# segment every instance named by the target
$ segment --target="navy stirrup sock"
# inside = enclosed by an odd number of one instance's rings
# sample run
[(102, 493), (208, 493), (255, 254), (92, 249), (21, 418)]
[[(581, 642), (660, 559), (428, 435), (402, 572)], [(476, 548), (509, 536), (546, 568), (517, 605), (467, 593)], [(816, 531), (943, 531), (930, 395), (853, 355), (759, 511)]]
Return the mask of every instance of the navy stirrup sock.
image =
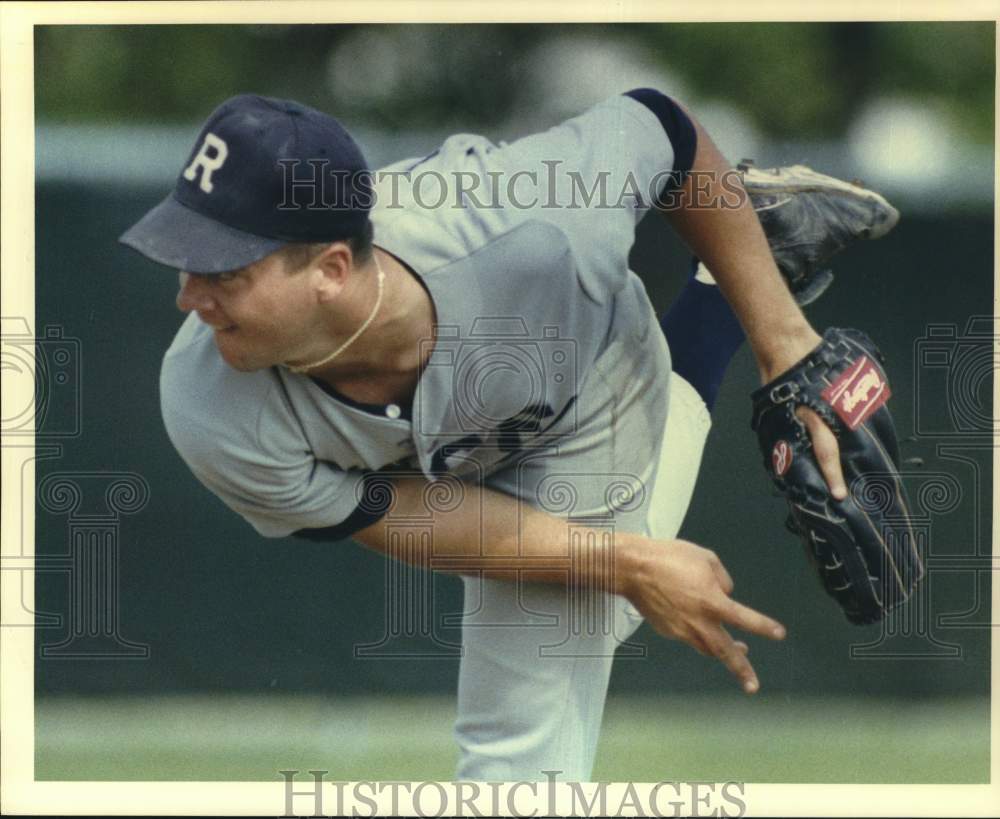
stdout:
[[(705, 283), (692, 275), (677, 298), (659, 321), (670, 348), (673, 370), (691, 384), (702, 398), (710, 411), (714, 406), (725, 371), (730, 361), (745, 339), (745, 334), (734, 312), (715, 284)], [(692, 268), (697, 271), (699, 261), (695, 258)]]

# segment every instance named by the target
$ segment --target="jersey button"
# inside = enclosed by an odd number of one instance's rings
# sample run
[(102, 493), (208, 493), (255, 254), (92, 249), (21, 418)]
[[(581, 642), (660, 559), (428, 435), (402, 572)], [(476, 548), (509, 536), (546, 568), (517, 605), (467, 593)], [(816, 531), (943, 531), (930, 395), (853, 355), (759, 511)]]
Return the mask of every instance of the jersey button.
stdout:
[(401, 413), (401, 410), (399, 406), (395, 404), (390, 404), (386, 407), (385, 412), (386, 416), (392, 419), (396, 419), (400, 417)]

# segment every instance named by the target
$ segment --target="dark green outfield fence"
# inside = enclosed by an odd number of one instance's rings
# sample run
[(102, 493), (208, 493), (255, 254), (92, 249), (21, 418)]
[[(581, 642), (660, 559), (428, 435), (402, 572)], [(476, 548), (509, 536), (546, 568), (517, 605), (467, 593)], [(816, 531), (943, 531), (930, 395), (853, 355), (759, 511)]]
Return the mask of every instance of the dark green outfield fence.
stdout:
[[(36, 368), (45, 415), (37, 461), (36, 681), (38, 693), (123, 693), (189, 691), (399, 693), (451, 690), (455, 684), (457, 631), (442, 618), (461, 609), (461, 581), (435, 575), (430, 635), (386, 639), (386, 562), (351, 542), (323, 544), (263, 539), (194, 481), (166, 438), (158, 410), (158, 363), (182, 318), (173, 305), (176, 277), (117, 245), (114, 238), (162, 193), (43, 183), (37, 189), (36, 314), (30, 326), (41, 340)], [(787, 622), (791, 635), (783, 645), (754, 645), (753, 654), (766, 689), (790, 695), (840, 692), (965, 694), (989, 691), (989, 617), (992, 475), (991, 377), (997, 365), (991, 324), (969, 320), (992, 312), (993, 226), (989, 217), (920, 218), (907, 214), (887, 240), (855, 247), (836, 262), (838, 277), (830, 293), (807, 311), (818, 328), (838, 323), (868, 330), (888, 356), (896, 417), (906, 457), (923, 459), (906, 479), (927, 540), (929, 574), (915, 605), (886, 626), (852, 627), (822, 592), (796, 539), (783, 529), (783, 501), (771, 495), (749, 427), (749, 395), (756, 371), (745, 348), (736, 358), (724, 384), (693, 505), (681, 534), (717, 550), (735, 578), (738, 598)], [(648, 648), (646, 656), (617, 662), (612, 686), (621, 691), (737, 691), (720, 665), (643, 627), (636, 639)], [(644, 221), (633, 256), (658, 308), (665, 306), (684, 278), (687, 260), (677, 241), (657, 219)], [(16, 352), (16, 339), (5, 338), (5, 353)]]

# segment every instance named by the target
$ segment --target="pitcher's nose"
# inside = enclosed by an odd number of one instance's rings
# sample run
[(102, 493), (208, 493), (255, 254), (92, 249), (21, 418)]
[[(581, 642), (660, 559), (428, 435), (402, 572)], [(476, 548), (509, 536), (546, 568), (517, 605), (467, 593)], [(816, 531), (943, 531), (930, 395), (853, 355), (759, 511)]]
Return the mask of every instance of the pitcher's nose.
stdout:
[(210, 290), (211, 286), (207, 276), (182, 272), (179, 275), (179, 289), (176, 300), (178, 308), (184, 312), (196, 311), (200, 312), (210, 312), (215, 306), (215, 302)]

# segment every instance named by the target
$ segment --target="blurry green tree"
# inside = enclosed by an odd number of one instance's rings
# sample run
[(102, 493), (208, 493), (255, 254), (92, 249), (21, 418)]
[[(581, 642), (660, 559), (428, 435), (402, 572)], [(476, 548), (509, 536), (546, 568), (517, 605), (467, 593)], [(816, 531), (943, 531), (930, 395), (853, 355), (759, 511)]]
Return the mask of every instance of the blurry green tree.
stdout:
[(622, 44), (682, 83), (688, 95), (732, 103), (747, 110), (760, 132), (774, 138), (836, 138), (844, 135), (854, 115), (873, 98), (899, 96), (928, 100), (951, 115), (967, 139), (992, 144), (996, 30), (993, 22), (918, 22), (910, 23), (731, 23), (587, 25), (273, 25), (43, 26), (36, 28), (36, 114), (46, 121), (190, 122), (200, 120), (221, 98), (244, 91), (291, 97), (385, 129), (499, 123), (532, 100), (531, 89), (546, 69), (545, 60), (532, 59), (555, 37), (587, 36)]

